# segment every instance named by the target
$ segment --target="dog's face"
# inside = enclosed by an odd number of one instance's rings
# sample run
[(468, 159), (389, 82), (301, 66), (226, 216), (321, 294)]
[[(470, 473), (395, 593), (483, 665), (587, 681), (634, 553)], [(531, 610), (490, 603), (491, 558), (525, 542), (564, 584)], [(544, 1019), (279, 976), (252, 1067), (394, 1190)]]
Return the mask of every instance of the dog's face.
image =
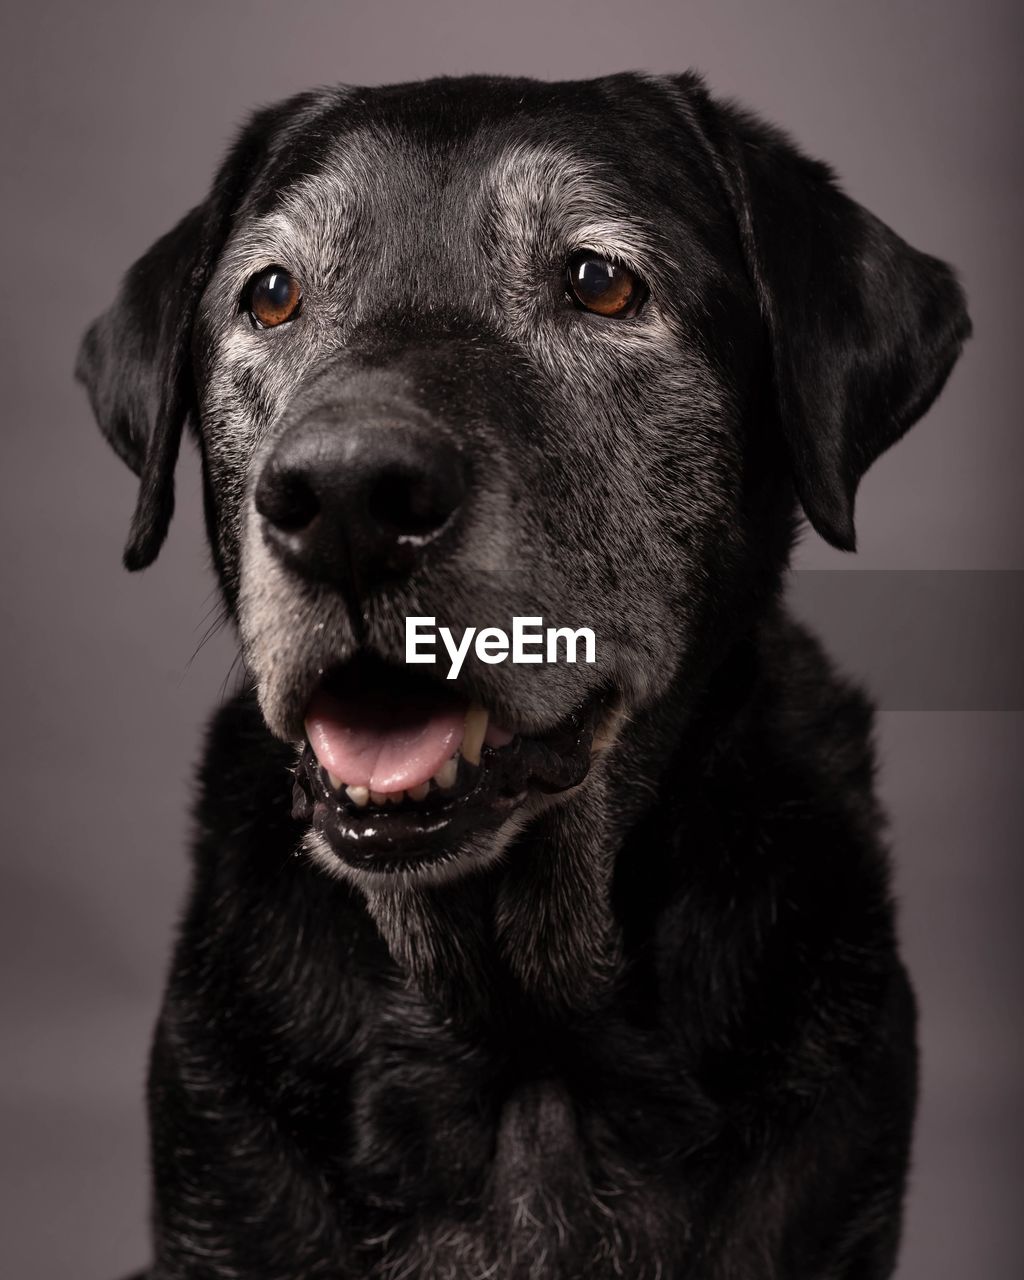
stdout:
[[(866, 465), (922, 413), (941, 386), (967, 330), (961, 296), (946, 268), (912, 249), (831, 186), (827, 173), (756, 122), (715, 105), (696, 80), (622, 76), (574, 85), (479, 79), (307, 94), (256, 116), (224, 164), (209, 198), (132, 269), (117, 304), (88, 334), (79, 366), (104, 429), (143, 482), (127, 563), (137, 568), (154, 558), (170, 518), (171, 476), (182, 422), (191, 420), (200, 442), (213, 553), (269, 729), (301, 748), (299, 809), (313, 829), (310, 848), (327, 866), (361, 879), (437, 877), (493, 862), (529, 818), (621, 768), (618, 728), (695, 686), (773, 587), (789, 546), (795, 500), (831, 542), (851, 546), (854, 488)], [(515, 616), (596, 634), (596, 662), (487, 663), (471, 649), (456, 681), (445, 680), (448, 658), (431, 667), (405, 665), (407, 617), (431, 617), (459, 638), (466, 628), (511, 628)]]

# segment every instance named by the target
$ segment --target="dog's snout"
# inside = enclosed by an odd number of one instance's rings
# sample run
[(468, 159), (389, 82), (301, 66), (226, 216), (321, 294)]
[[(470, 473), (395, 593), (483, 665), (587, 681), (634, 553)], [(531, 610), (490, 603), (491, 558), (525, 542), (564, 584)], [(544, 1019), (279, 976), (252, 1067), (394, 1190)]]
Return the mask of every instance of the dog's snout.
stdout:
[(371, 421), (355, 425), (334, 415), (319, 414), (286, 433), (266, 462), (255, 490), (255, 502), (268, 543), (294, 570), (310, 578), (364, 587), (376, 576), (411, 573), (427, 546), (455, 524), (467, 492), (466, 467), (454, 444), (437, 431), (418, 425)]

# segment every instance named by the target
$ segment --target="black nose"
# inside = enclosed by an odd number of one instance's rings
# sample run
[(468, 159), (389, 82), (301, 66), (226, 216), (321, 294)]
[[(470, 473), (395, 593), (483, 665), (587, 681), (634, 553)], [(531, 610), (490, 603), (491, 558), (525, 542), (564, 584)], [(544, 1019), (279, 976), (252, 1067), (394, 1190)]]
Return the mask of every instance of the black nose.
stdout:
[(352, 424), (350, 409), (343, 414), (320, 411), (286, 432), (265, 464), (255, 491), (255, 505), (263, 520), (264, 537), (279, 556), (303, 576), (362, 590), (378, 578), (407, 575), (415, 568), (429, 545), (453, 529), (466, 494), (466, 469), (461, 455), (443, 435), (425, 426), (371, 421)]

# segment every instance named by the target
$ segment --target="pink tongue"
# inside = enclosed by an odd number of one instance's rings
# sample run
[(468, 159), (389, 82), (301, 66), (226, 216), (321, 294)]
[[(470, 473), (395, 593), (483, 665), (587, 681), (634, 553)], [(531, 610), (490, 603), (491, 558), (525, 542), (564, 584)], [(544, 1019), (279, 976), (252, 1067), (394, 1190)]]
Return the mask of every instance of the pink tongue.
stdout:
[(444, 704), (406, 699), (389, 703), (378, 698), (338, 697), (321, 689), (315, 694), (307, 710), (305, 726), (311, 747), (322, 767), (349, 786), (364, 786), (384, 794), (402, 791), (428, 781), (462, 744), (466, 707), (457, 703)]

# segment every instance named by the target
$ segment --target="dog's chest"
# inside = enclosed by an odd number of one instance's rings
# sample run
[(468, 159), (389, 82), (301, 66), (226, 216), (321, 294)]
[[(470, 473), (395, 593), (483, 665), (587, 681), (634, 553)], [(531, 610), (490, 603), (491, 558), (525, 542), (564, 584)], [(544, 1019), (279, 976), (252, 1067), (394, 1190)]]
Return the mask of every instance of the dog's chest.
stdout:
[(378, 1160), (389, 1146), (387, 1161), (393, 1179), (373, 1208), (376, 1274), (463, 1276), (494, 1274), (513, 1280), (535, 1276), (644, 1277), (668, 1274), (674, 1259), (682, 1209), (679, 1193), (613, 1139), (622, 1118), (606, 1112), (623, 1101), (595, 1094), (584, 1106), (556, 1074), (514, 1082), (498, 1101), (470, 1087), (441, 1088), (432, 1100), (403, 1108), (392, 1093), (389, 1113), (377, 1115), (378, 1141), (362, 1149), (368, 1160), (363, 1172), (380, 1188)]

